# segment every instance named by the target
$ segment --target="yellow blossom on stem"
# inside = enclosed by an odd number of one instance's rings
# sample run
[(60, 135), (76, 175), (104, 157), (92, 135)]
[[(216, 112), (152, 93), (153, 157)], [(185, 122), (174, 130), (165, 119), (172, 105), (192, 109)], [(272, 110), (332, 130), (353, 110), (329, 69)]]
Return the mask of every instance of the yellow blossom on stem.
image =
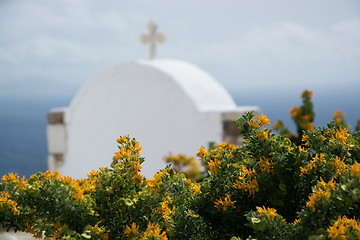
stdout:
[(301, 218), (297, 218), (299, 219), (295, 219), (293, 223), (293, 224), (297, 224), (301, 223)]
[(167, 168), (166, 169), (159, 171), (161, 172), (155, 173), (153, 178), (147, 180), (147, 186), (150, 187), (150, 188), (152, 192), (155, 192), (158, 187), (162, 184), (163, 184), (162, 178), (166, 175), (170, 175), (171, 174), (167, 171), (174, 171)]
[(72, 179), (72, 177), (65, 176), (61, 178), (61, 180), (64, 184), (69, 185), (73, 184), (74, 182), (75, 184), (75, 180)]
[(215, 174), (218, 168), (220, 167), (221, 163), (216, 157), (214, 160), (210, 160), (208, 163), (209, 169), (209, 173), (214, 174)]
[(255, 122), (257, 121), (253, 120), (250, 120), (248, 124), (249, 124), (250, 127), (255, 128), (260, 128), (260, 125)]
[(259, 162), (258, 160), (258, 164), (259, 166), (261, 171), (264, 172), (270, 173), (273, 169), (273, 166), (276, 164), (269, 159), (262, 156), (261, 155)]
[(18, 203), (16, 201), (12, 200), (10, 194), (6, 192), (0, 192), (0, 208), (5, 209), (9, 209), (15, 215), (19, 215), (20, 213), (20, 208), (18, 207)]
[(16, 172), (15, 174), (11, 172), (12, 173), (7, 174), (9, 175), (4, 175), (1, 180), (6, 183), (13, 182), (17, 184), (18, 182), (19, 184), (19, 177)]
[(121, 136), (121, 137), (117, 139), (117, 142), (120, 144), (122, 144), (128, 141), (129, 139), (125, 136)]
[(309, 174), (317, 171), (317, 167), (321, 165), (322, 163), (326, 163), (325, 155), (322, 153), (321, 152), (319, 156), (317, 153), (310, 162), (309, 164), (308, 164), (304, 167), (300, 167), (300, 176), (303, 176), (305, 174)]
[(162, 240), (166, 240), (168, 239), (165, 231), (164, 230), (161, 234), (161, 230), (158, 225), (159, 224), (151, 223), (149, 221), (149, 223), (146, 230), (140, 238), (140, 240), (153, 239), (155, 239), (159, 237)]
[(170, 196), (166, 196), (163, 202), (160, 203), (161, 209), (161, 210), (163, 217), (166, 226), (171, 229), (172, 228), (170, 224), (171, 216), (172, 215), (174, 214), (175, 210), (175, 205), (172, 209), (168, 206), (172, 204), (172, 198)]
[(308, 153), (308, 150), (304, 148), (299, 145), (298, 148), (300, 153), (301, 152)]
[(316, 204), (320, 201), (326, 199), (324, 200), (329, 200), (330, 196), (330, 191), (333, 189), (335, 189), (335, 181), (332, 179), (327, 183), (324, 182), (320, 176), (320, 181), (314, 188), (314, 192), (310, 197), (309, 195), (309, 200), (306, 204), (306, 206), (312, 209), (312, 213), (316, 211)]
[(257, 210), (259, 214), (258, 216), (264, 216), (269, 220), (270, 220), (274, 219), (277, 214), (277, 210), (273, 208), (266, 208), (264, 205), (261, 209), (261, 207), (257, 207)]
[(335, 138), (340, 145), (344, 145), (345, 144), (347, 139), (350, 135), (350, 134), (346, 133), (350, 130), (346, 128), (342, 128), (340, 125), (340, 127), (337, 131), (336, 129)]
[(231, 201), (229, 193), (226, 196), (217, 200), (216, 199), (214, 203), (215, 207), (219, 210), (217, 211), (226, 211), (230, 208), (235, 208), (234, 203), (234, 201)]
[(241, 165), (240, 164), (241, 173), (237, 180), (236, 181), (233, 185), (234, 188), (237, 189), (242, 189), (246, 192), (249, 192), (249, 196), (254, 195), (255, 195), (255, 193), (259, 191), (259, 187), (258, 183), (256, 179), (256, 172), (254, 169), (250, 170), (248, 170), (245, 166)]
[(124, 234), (126, 237), (131, 238), (137, 237), (139, 234), (139, 228), (136, 224), (136, 223), (133, 222), (130, 228), (127, 224), (126, 227)]
[(304, 134), (302, 136), (302, 142), (304, 142), (304, 145), (307, 146), (309, 145), (309, 139), (308, 135)]
[(265, 130), (267, 129), (261, 130), (260, 129), (256, 131), (256, 137), (263, 140), (268, 140), (268, 131)]
[(347, 172), (348, 172), (348, 166), (350, 165), (345, 164), (344, 159), (346, 158), (340, 159), (337, 155), (334, 160), (330, 162), (330, 164), (336, 171), (336, 176), (337, 176), (342, 173)]
[(348, 239), (350, 236), (350, 231), (354, 231), (356, 239), (360, 239), (360, 226), (359, 221), (354, 218), (353, 219), (349, 219), (344, 215), (343, 217), (339, 216), (339, 217), (327, 230), (328, 234), (328, 238), (333, 239), (331, 240), (340, 239)]
[(357, 177), (359, 182), (360, 182), (360, 163), (357, 163), (357, 162), (353, 164), (351, 168), (351, 176), (355, 176)]
[(198, 153), (197, 152), (197, 156), (201, 158), (202, 160), (210, 154), (205, 150), (206, 149), (202, 146), (201, 146)]
[(270, 123), (269, 119), (267, 118), (268, 117), (262, 114), (261, 116), (257, 116), (258, 122), (260, 125), (264, 125), (264, 128), (267, 128), (267, 125), (271, 124)]
[(186, 182), (186, 183), (189, 187), (192, 194), (196, 195), (200, 193), (201, 192), (200, 188), (202, 187), (194, 181), (194, 182), (190, 180), (192, 179), (187, 179)]

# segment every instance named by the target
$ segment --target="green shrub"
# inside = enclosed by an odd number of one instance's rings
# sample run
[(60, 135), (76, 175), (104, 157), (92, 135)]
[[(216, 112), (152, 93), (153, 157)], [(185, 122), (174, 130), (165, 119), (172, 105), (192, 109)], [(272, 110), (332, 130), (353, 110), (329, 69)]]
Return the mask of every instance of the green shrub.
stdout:
[[(144, 160), (140, 155), (141, 146), (133, 139), (123, 136), (118, 139), (119, 147), (109, 168), (101, 168), (97, 171), (93, 170), (86, 179), (78, 180), (61, 176), (56, 172), (37, 173), (26, 180), (11, 173), (2, 177), (0, 188), (0, 222), (2, 227), (31, 233), (36, 237), (44, 236), (49, 239), (260, 239), (360, 239), (360, 132), (350, 134), (342, 121), (333, 121), (325, 127), (299, 132), (297, 138), (275, 135), (269, 127), (270, 121), (263, 115), (254, 120), (253, 113), (247, 113), (235, 122), (245, 139), (243, 145), (239, 146), (223, 143), (208, 150), (201, 146), (197, 155), (208, 170), (208, 175), (198, 183), (168, 167), (156, 173), (153, 178), (147, 180), (141, 174), (141, 164)], [(299, 126), (308, 126), (304, 122), (299, 122)]]

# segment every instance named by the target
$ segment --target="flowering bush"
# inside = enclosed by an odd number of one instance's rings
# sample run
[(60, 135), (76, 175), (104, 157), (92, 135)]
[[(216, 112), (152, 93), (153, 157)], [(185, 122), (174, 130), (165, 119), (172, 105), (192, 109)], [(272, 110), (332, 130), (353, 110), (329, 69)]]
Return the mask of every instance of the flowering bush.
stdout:
[(302, 132), (299, 145), (286, 136), (275, 135), (269, 126), (270, 122), (265, 115), (254, 118), (252, 113), (247, 113), (235, 122), (244, 138), (244, 144), (240, 146), (223, 143), (208, 150), (201, 146), (197, 155), (208, 170), (208, 175), (198, 183), (168, 167), (158, 172), (150, 179), (145, 179), (141, 174), (141, 164), (144, 160), (140, 154), (141, 146), (134, 139), (124, 136), (117, 139), (119, 147), (109, 168), (104, 167), (89, 173), (87, 179), (75, 180), (70, 177), (60, 176), (58, 172), (37, 173), (26, 180), (11, 173), (2, 177), (0, 188), (0, 222), (3, 228), (28, 232), (37, 237), (45, 236), (45, 239), (291, 239), (360, 239), (360, 132), (350, 134), (341, 121), (334, 121), (323, 127)]

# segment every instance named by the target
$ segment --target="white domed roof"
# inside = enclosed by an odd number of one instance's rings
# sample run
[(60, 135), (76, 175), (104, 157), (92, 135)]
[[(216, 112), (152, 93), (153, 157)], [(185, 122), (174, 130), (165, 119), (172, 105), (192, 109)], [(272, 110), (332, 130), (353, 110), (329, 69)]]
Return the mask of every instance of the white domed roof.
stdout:
[(197, 109), (201, 111), (212, 110), (232, 110), (236, 108), (236, 105), (232, 98), (225, 88), (221, 85), (210, 75), (191, 63), (179, 60), (161, 59), (155, 60), (140, 60), (136, 62), (139, 64), (150, 66), (159, 70), (173, 78), (173, 79), (187, 94), (195, 105)]

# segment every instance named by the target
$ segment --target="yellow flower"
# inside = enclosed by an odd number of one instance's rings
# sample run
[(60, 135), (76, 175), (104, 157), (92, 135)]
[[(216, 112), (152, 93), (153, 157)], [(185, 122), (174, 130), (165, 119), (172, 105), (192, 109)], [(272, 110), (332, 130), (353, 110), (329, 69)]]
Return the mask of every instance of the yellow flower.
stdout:
[(168, 239), (165, 231), (164, 230), (161, 234), (161, 230), (158, 225), (159, 224), (151, 223), (149, 222), (147, 229), (140, 238), (140, 240), (153, 239), (155, 239), (159, 237), (162, 240), (166, 240)]
[(345, 144), (347, 139), (350, 135), (350, 134), (346, 133), (350, 130), (346, 128), (341, 128), (341, 125), (340, 127), (337, 131), (336, 129), (335, 137), (338, 143), (341, 145)]
[(308, 135), (304, 134), (302, 136), (302, 143), (303, 141), (305, 146), (309, 145), (309, 139)]
[(192, 193), (195, 195), (199, 194), (201, 192), (200, 188), (201, 189), (200, 185), (196, 185), (195, 184), (194, 189)]
[(241, 174), (233, 185), (234, 188), (237, 189), (244, 189), (245, 192), (249, 192), (249, 196), (254, 195), (255, 195), (255, 193), (259, 191), (259, 188), (258, 183), (255, 177), (256, 176), (256, 172), (254, 169), (250, 170), (248, 170), (245, 166), (241, 165), (239, 167), (241, 170)]
[(173, 171), (172, 169), (166, 168), (166, 169), (159, 171), (161, 172), (155, 173), (153, 178), (147, 180), (147, 186), (150, 187), (152, 192), (156, 192), (155, 191), (161, 184), (163, 184), (163, 180), (162, 182), (163, 177), (168, 176), (170, 175), (169, 171)]
[(301, 222), (301, 218), (297, 219), (295, 219), (293, 223), (294, 224), (299, 224)]
[(266, 208), (264, 205), (263, 208), (259, 207), (257, 207), (257, 210), (259, 214), (259, 216), (264, 216), (269, 220), (270, 220), (274, 219), (277, 214), (276, 213), (277, 210), (273, 208)]
[(209, 155), (209, 154), (205, 149), (203, 146), (201, 146), (198, 153), (197, 152), (197, 156), (201, 158), (202, 159)]
[(220, 167), (221, 163), (216, 157), (214, 160), (210, 160), (208, 163), (209, 167), (209, 173), (214, 174), (215, 174), (218, 168)]
[(261, 171), (264, 172), (270, 173), (273, 169), (273, 166), (276, 164), (271, 160), (266, 158), (262, 156), (261, 155), (259, 162), (258, 160), (258, 164), (259, 166)]
[(83, 195), (85, 191), (80, 185), (81, 183), (78, 181), (76, 181), (74, 185), (72, 187), (73, 192), (73, 196), (75, 199), (75, 201), (78, 201), (83, 200), (84, 196), (85, 195)]
[(351, 176), (355, 176), (358, 177), (358, 181), (360, 182), (360, 163), (354, 163), (351, 168)]
[(262, 114), (261, 116), (257, 116), (258, 122), (260, 125), (264, 125), (265, 128), (267, 128), (267, 125), (271, 123), (270, 122), (268, 118), (264, 115)]
[(227, 211), (228, 208), (235, 208), (234, 203), (234, 201), (231, 201), (229, 193), (226, 196), (217, 200), (216, 199), (214, 203), (215, 207), (219, 210), (217, 211), (224, 210), (222, 211)]
[(20, 209), (22, 209), (18, 207), (18, 203), (10, 198), (11, 197), (9, 193), (5, 192), (0, 192), (0, 207), (3, 209), (7, 209), (11, 210), (14, 215), (19, 215), (20, 213)]
[(136, 223), (133, 222), (130, 228), (127, 224), (126, 226), (126, 229), (124, 233), (124, 235), (130, 238), (130, 237), (133, 238), (139, 235), (139, 228), (136, 224)]
[(72, 177), (65, 176), (61, 178), (61, 181), (66, 185), (70, 185), (76, 182), (72, 179)]
[(6, 183), (12, 182), (17, 183), (19, 183), (19, 177), (16, 172), (14, 175), (12, 172), (7, 175), (4, 175), (1, 180)]
[(267, 133), (266, 129), (262, 130), (258, 129), (260, 130), (257, 130), (256, 135), (257, 138), (264, 140), (268, 140), (268, 131)]
[(117, 139), (117, 142), (120, 144), (122, 144), (128, 141), (128, 138), (124, 136), (121, 136), (121, 137)]
[(311, 196), (307, 197), (309, 198), (309, 200), (306, 204), (306, 206), (312, 209), (312, 213), (313, 212), (317, 211), (315, 207), (318, 202), (325, 199), (326, 200), (328, 200), (330, 197), (330, 193), (331, 189), (335, 189), (335, 181), (332, 179), (327, 183), (326, 184), (320, 176), (320, 182), (313, 188), (314, 192)]
[(337, 155), (334, 160), (330, 162), (330, 164), (336, 171), (336, 176), (338, 176), (340, 174), (348, 171), (348, 166), (350, 165), (345, 164), (344, 160), (345, 158), (345, 157), (341, 160)]
[(331, 240), (340, 239), (347, 239), (351, 236), (348, 234), (352, 231), (356, 232), (355, 233), (356, 239), (360, 239), (360, 226), (359, 221), (354, 218), (353, 219), (349, 219), (344, 215), (343, 217), (339, 216), (339, 218), (334, 222), (332, 226), (330, 226), (327, 230), (328, 234), (328, 238), (333, 239)]
[(260, 125), (255, 122), (257, 121), (253, 120), (250, 120), (248, 124), (249, 124), (250, 127), (255, 128), (260, 128)]
[(320, 157), (316, 154), (310, 162), (310, 163), (305, 166), (304, 168), (302, 167), (300, 167), (301, 174), (299, 175), (302, 176), (305, 174), (311, 174), (309, 173), (314, 172), (314, 174), (317, 170), (317, 167), (321, 166), (324, 163), (326, 163), (325, 155), (322, 153), (320, 153)]

